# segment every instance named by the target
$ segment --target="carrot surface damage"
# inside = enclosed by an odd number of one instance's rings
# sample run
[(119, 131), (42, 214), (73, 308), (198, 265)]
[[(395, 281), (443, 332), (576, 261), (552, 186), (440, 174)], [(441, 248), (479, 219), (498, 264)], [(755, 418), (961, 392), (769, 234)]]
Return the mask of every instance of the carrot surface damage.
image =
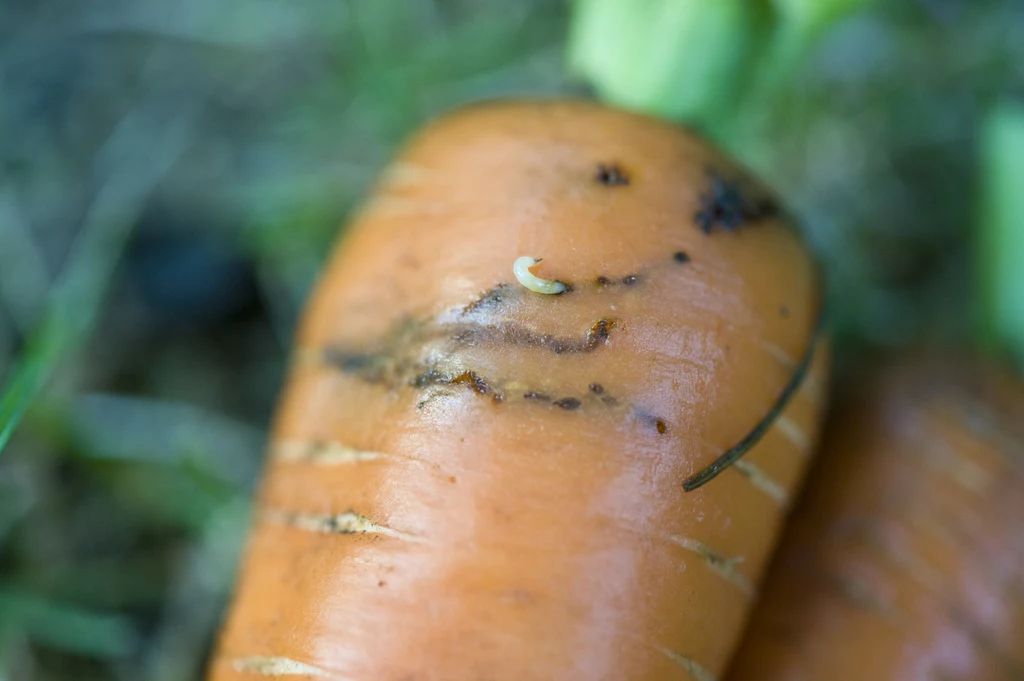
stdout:
[(815, 443), (826, 374), (819, 273), (797, 234), (759, 183), (703, 141), (670, 124), (581, 102), (522, 102), (479, 105), (441, 119), (416, 137), (383, 177), (332, 258), (311, 301), (297, 337), (295, 361), (277, 416), (254, 529), (233, 605), (210, 671), (215, 681), (291, 676), (365, 681), (644, 680), (720, 678), (735, 646), (787, 510)]
[(890, 370), (861, 386), (859, 392), (838, 408), (824, 439), (820, 461), (764, 586), (764, 600), (756, 610), (729, 681), (779, 681), (795, 679), (932, 681), (936, 680), (1011, 681), (1024, 676), (1024, 385), (990, 367), (965, 366), (956, 362), (920, 362)]

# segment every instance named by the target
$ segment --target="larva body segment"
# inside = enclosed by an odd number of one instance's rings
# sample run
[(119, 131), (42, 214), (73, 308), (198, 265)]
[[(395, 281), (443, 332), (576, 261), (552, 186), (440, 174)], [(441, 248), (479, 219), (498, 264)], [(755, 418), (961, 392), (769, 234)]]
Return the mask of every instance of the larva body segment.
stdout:
[[(254, 530), (232, 609), (210, 672), (214, 681), (267, 677), (251, 660), (274, 660), (269, 669), (320, 670), (328, 678), (374, 681), (622, 680), (716, 678), (725, 670), (815, 438), (826, 376), (825, 343), (816, 344), (821, 312), (819, 274), (796, 233), (753, 179), (699, 139), (663, 122), (578, 102), (522, 102), (479, 105), (441, 119), (416, 137), (382, 180), (334, 255), (311, 301), (297, 338), (296, 359), (277, 417)], [(742, 461), (690, 493), (680, 485), (746, 436), (771, 410), (806, 356), (814, 359), (784, 409)], [(524, 254), (543, 259), (531, 273), (566, 286), (558, 295), (537, 294), (516, 282), (511, 264)], [(714, 205), (726, 182), (733, 206)]]

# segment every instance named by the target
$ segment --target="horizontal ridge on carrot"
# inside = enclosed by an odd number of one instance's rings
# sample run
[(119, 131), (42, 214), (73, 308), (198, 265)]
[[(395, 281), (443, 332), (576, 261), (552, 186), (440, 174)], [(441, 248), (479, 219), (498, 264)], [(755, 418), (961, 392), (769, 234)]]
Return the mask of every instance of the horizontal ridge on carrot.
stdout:
[(996, 367), (975, 365), (960, 359), (928, 359), (892, 365), (861, 383), (851, 396), (838, 405), (823, 441), (820, 460), (764, 585), (764, 595), (738, 653), (729, 681), (785, 681), (796, 679), (923, 681), (1007, 681), (1024, 678), (1024, 384)]
[(642, 680), (719, 678), (730, 659), (816, 438), (827, 374), (827, 343), (821, 341), (821, 282), (815, 262), (771, 194), (738, 165), (689, 132), (664, 122), (583, 102), (525, 101), (480, 104), (442, 118), (421, 132), (390, 167), (340, 243), (312, 297), (296, 339), (295, 362), (277, 415), (252, 538), (210, 675), (216, 681), (288, 676), (366, 681)]

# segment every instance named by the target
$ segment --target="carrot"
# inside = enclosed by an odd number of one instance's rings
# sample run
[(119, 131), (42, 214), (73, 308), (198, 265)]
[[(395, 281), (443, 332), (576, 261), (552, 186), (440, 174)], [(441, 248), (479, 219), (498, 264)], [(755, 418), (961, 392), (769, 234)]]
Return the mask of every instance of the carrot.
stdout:
[(850, 680), (1007, 680), (1024, 678), (1024, 385), (996, 369), (921, 361), (869, 380), (837, 413), (823, 442), (820, 468), (811, 476), (805, 501), (801, 503), (766, 582), (764, 600), (757, 609), (729, 679), (733, 681), (809, 679)]
[(585, 103), (524, 102), (481, 104), (437, 121), (414, 139), (352, 225), (313, 296), (297, 337), (296, 360), (276, 421), (254, 530), (233, 605), (210, 674), (216, 681), (288, 676), (364, 681), (582, 679), (711, 679), (722, 671), (733, 650), (792, 493), (803, 475), (815, 438), (826, 369), (820, 330), (820, 284), (816, 266), (771, 196), (744, 171), (698, 138), (666, 123)]

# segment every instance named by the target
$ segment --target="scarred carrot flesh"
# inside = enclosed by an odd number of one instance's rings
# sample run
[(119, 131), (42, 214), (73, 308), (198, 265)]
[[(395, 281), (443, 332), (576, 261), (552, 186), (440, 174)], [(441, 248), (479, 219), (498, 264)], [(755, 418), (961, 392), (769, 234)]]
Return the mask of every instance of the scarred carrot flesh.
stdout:
[(712, 679), (722, 673), (736, 643), (783, 519), (813, 450), (826, 377), (819, 275), (813, 260), (771, 195), (737, 165), (692, 134), (663, 122), (582, 102), (507, 102), (474, 106), (427, 126), (389, 169), (334, 254), (309, 304), (296, 341), (295, 362), (277, 415), (254, 528), (236, 595), (209, 677), (215, 681), (283, 677), (392, 681)]
[(1007, 681), (1024, 678), (1024, 385), (996, 368), (969, 366), (956, 361), (917, 362), (889, 370), (867, 381), (836, 413), (823, 442), (819, 469), (810, 477), (807, 496), (796, 511), (731, 674), (730, 681), (778, 681), (800, 679), (915, 681)]

